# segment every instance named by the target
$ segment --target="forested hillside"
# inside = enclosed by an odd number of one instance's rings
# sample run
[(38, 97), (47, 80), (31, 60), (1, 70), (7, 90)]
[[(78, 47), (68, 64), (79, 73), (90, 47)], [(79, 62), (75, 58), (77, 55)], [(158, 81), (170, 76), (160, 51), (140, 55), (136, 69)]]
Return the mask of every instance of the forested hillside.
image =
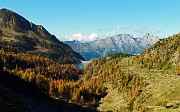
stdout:
[[(3, 65), (3, 70), (9, 72), (17, 77), (22, 79), (35, 85), (45, 94), (49, 96), (54, 99), (58, 99), (81, 106), (88, 109), (94, 111), (96, 110), (105, 111), (159, 111), (159, 109), (165, 111), (173, 111), (175, 112), (179, 110), (179, 104), (180, 100), (178, 94), (180, 89), (178, 85), (180, 81), (179, 76), (179, 43), (179, 34), (173, 36), (159, 41), (140, 55), (134, 56), (127, 54), (120, 54), (108, 55), (99, 59), (95, 59), (90, 63), (86, 66), (81, 69), (74, 65), (64, 64), (60, 64), (46, 57), (39, 56), (31, 54), (17, 53), (13, 52), (11, 49), (4, 47), (1, 48), (0, 53)], [(164, 49), (165, 52), (161, 52), (160, 49)], [(153, 58), (152, 52), (156, 54)], [(171, 98), (167, 97), (170, 95), (174, 96)], [(162, 53), (167, 53), (167, 54), (160, 55)]]
[(20, 53), (22, 54), (16, 54), (13, 52), (7, 52), (3, 49), (1, 49), (0, 54), (0, 58), (2, 59), (3, 67), (3, 71), (7, 71), (13, 75), (26, 81), (31, 83), (37, 87), (45, 94), (53, 98), (54, 99), (59, 99), (64, 101), (73, 103), (87, 108), (91, 107), (90, 111), (91, 110), (95, 110), (97, 104), (101, 97), (105, 96), (106, 92), (106, 88), (102, 85), (103, 83), (99, 80), (95, 78), (91, 78), (91, 77), (92, 76), (83, 74), (84, 72), (85, 71), (79, 68), (74, 65), (66, 64), (61, 64), (57, 63), (50, 59), (39, 56)]
[[(19, 69), (13, 70), (7, 70), (7, 69), (4, 65), (5, 63), (0, 58), (0, 111), (3, 112), (32, 112), (36, 111), (45, 112), (59, 112), (57, 111), (64, 112), (70, 112), (74, 111), (87, 112), (91, 112), (91, 110), (89, 109), (84, 109), (83, 107), (70, 103), (63, 101), (60, 99), (56, 99), (50, 98), (48, 92), (47, 88), (48, 88), (47, 80), (45, 80), (45, 76), (34, 74), (34, 73), (30, 71), (25, 75), (21, 72), (25, 69), (17, 70)], [(2, 71), (4, 70), (2, 69), (6, 70), (8, 71)], [(47, 85), (44, 84), (46, 83)], [(39, 85), (42, 84), (44, 85)]]
[(180, 66), (180, 34), (177, 34), (167, 38), (162, 39), (156, 43), (151, 47), (145, 51), (140, 55), (135, 58), (136, 62), (142, 65), (142, 68), (146, 67), (149, 68), (156, 68), (163, 69), (163, 70), (171, 68), (176, 69), (177, 74), (180, 74), (180, 70), (179, 72)]
[[(0, 11), (0, 25), (2, 26), (0, 31), (0, 111), (14, 112), (15, 111), (29, 111), (58, 112), (56, 111), (69, 112), (107, 111), (138, 112), (176, 112), (180, 111), (180, 64), (180, 33), (160, 40), (151, 47), (139, 55), (124, 54), (122, 53), (104, 56), (98, 59), (93, 59), (92, 62), (82, 68), (78, 67), (71, 63), (76, 63), (83, 59), (80, 55), (75, 52), (68, 46), (59, 41), (53, 36), (51, 35), (43, 28), (30, 23), (20, 16), (15, 13), (5, 9)], [(21, 23), (21, 19), (26, 23)], [(7, 18), (3, 18), (5, 14)]]
[[(114, 79), (111, 81), (107, 81), (104, 85), (108, 88), (107, 95), (101, 100), (101, 104), (99, 108), (101, 110), (108, 111), (137, 111), (144, 112), (142, 111), (155, 112), (159, 111), (164, 112), (170, 112), (168, 111), (175, 112), (180, 111), (180, 99), (179, 95), (180, 89), (179, 85), (180, 79), (179, 75), (180, 67), (179, 69), (180, 63), (179, 64), (180, 56), (180, 50), (179, 52), (180, 44), (180, 35), (177, 34), (170, 37), (162, 39), (155, 44), (151, 47), (141, 54), (137, 56), (133, 56), (126, 58), (122, 59), (118, 58), (111, 60), (104, 65), (109, 66), (102, 69), (110, 67), (114, 71), (118, 70), (118, 72), (112, 72), (105, 73), (111, 76), (111, 78), (106, 78), (109, 80)], [(115, 75), (124, 73), (127, 78), (128, 76), (126, 85), (121, 85), (124, 84), (120, 81), (125, 81), (126, 78)], [(120, 89), (127, 86), (128, 89)], [(99, 73), (100, 68), (97, 67), (97, 70)], [(130, 74), (131, 76), (127, 75), (126, 74)], [(94, 66), (93, 69), (96, 69)]]

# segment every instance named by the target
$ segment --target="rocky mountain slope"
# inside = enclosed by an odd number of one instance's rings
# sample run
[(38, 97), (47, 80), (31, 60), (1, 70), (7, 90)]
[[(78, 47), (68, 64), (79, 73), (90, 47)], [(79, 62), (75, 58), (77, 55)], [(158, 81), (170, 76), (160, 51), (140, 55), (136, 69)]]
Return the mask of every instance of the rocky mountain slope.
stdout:
[(64, 41), (64, 43), (68, 44), (72, 49), (82, 55), (85, 60), (89, 60), (93, 58), (99, 58), (101, 56), (97, 51), (93, 50), (90, 43), (82, 43), (76, 40), (72, 41)]
[(64, 43), (68, 44), (69, 46), (77, 52), (81, 54), (86, 60), (89, 60), (93, 58), (98, 58), (107, 54), (123, 53), (132, 54), (138, 54), (145, 50), (145, 49), (149, 47), (153, 44), (159, 40), (157, 36), (151, 35), (148, 32), (146, 35), (140, 38), (135, 38), (132, 36), (128, 34), (120, 34), (116, 36), (110, 37), (104, 38), (106, 39), (97, 40), (87, 43), (83, 43), (76, 41), (65, 41)]
[(93, 61), (83, 68), (86, 70), (86, 74), (89, 74), (90, 79), (94, 79), (96, 78), (99, 82), (103, 83), (103, 86), (107, 87), (107, 95), (101, 99), (100, 104), (101, 105), (97, 108), (101, 111), (110, 111), (115, 112), (113, 111), (134, 112), (180, 112), (180, 98), (179, 94), (180, 90), (179, 83), (180, 85), (180, 76), (179, 78), (180, 70), (180, 34), (177, 34), (167, 38), (161, 39), (149, 48), (139, 55), (133, 56), (122, 54), (117, 54), (109, 55), (102, 57), (98, 59), (93, 59)]
[(43, 56), (48, 57), (54, 60), (59, 61), (59, 63), (75, 63), (81, 61), (79, 60), (83, 60), (82, 56), (72, 50), (69, 46), (58, 40), (55, 36), (50, 34), (43, 26), (39, 25), (35, 25), (34, 23), (30, 22), (23, 17), (16, 13), (10, 10), (6, 9), (1, 9), (0, 12), (0, 45), (1, 47), (5, 46), (9, 48), (10, 49), (14, 49), (14, 51), (19, 52), (27, 53), (36, 54)]
[(167, 38), (161, 39), (156, 43), (150, 47), (150, 48), (146, 50), (140, 55), (136, 57), (136, 58), (142, 66), (143, 67), (156, 68), (158, 67), (160, 69), (166, 69), (174, 67), (179, 68), (180, 66), (180, 33)]

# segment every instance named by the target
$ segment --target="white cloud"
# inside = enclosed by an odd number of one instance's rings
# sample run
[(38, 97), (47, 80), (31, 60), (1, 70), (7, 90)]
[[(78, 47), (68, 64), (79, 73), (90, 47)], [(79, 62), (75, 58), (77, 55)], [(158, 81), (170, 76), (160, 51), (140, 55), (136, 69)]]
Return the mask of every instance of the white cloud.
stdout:
[(92, 41), (97, 39), (97, 35), (98, 34), (94, 33), (87, 35), (83, 35), (82, 33), (79, 33), (71, 35), (66, 35), (65, 38), (65, 40), (70, 40), (68, 41), (77, 40), (83, 42), (85, 42)]
[(141, 37), (137, 34), (131, 34), (134, 38), (138, 38)]
[(118, 30), (123, 30), (127, 28), (127, 27), (119, 25), (115, 28)]
[(122, 30), (127, 30), (132, 28), (128, 26), (126, 26), (119, 25), (115, 27), (111, 29), (112, 28), (109, 28), (113, 31), (107, 33), (107, 35), (108, 37), (115, 36), (118, 34), (122, 33)]
[(92, 40), (90, 41), (97, 39), (97, 34), (95, 33), (93, 33), (89, 35), (89, 40)]
[(112, 32), (108, 32), (107, 35), (109, 37), (118, 35), (117, 34), (117, 33), (114, 29)]

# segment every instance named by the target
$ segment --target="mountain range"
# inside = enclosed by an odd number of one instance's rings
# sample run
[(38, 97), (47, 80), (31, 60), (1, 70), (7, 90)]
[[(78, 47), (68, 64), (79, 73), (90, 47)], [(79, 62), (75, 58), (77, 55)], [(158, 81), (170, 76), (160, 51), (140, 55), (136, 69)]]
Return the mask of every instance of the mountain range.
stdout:
[(81, 61), (79, 60), (89, 60), (93, 58), (98, 58), (107, 54), (113, 54), (121, 52), (122, 53), (135, 54), (139, 54), (158, 40), (158, 36), (151, 35), (148, 33), (144, 36), (140, 38), (135, 38), (132, 36), (128, 34), (120, 34), (116, 36), (111, 37), (107, 37), (107, 38), (86, 43), (82, 43), (78, 41), (74, 40), (75, 41), (64, 41), (64, 43), (58, 40), (55, 36), (51, 34), (41, 25), (36, 25), (33, 23), (29, 21), (20, 15), (10, 10), (6, 9), (1, 9), (0, 12), (0, 43), (1, 47), (7, 48), (8, 47), (13, 49), (17, 52), (23, 52), (33, 54), (37, 54), (41, 56), (48, 56), (50, 59), (57, 60), (61, 63), (77, 63)]
[(98, 58), (105, 55), (110, 54), (121, 53), (134, 54), (138, 54), (145, 50), (145, 49), (149, 47), (153, 44), (159, 40), (160, 39), (156, 36), (152, 35), (148, 33), (147, 34), (140, 38), (136, 38), (128, 34), (121, 34), (114, 36), (105, 38), (105, 39), (96, 40), (91, 42), (86, 43), (82, 43), (76, 40), (72, 41), (64, 41), (64, 43), (68, 44), (73, 50), (81, 54), (85, 60), (90, 60), (93, 58)]
[[(170, 37), (161, 39), (158, 42), (158, 37), (148, 34), (140, 38), (135, 38), (127, 34), (122, 34), (115, 36), (87, 43), (83, 43), (76, 41), (71, 41), (68, 43), (76, 43), (72, 48), (60, 41), (54, 36), (49, 33), (45, 28), (39, 25), (35, 25), (16, 13), (7, 9), (1, 9), (0, 12), (0, 112), (115, 112), (119, 111), (124, 112), (180, 112), (180, 61), (180, 33), (174, 35)], [(79, 53), (81, 50), (91, 57), (95, 55), (103, 57), (97, 59), (93, 59), (89, 64), (81, 68), (69, 63), (77, 63), (84, 59), (81, 55), (72, 50), (76, 48)], [(123, 53), (111, 54), (118, 52), (126, 52), (130, 54)], [(140, 53), (138, 52), (143, 52), (138, 55), (130, 55)], [(90, 55), (92, 51), (94, 55)]]
[(58, 40), (55, 36), (50, 34), (42, 25), (36, 25), (33, 23), (29, 21), (20, 15), (10, 10), (6, 9), (1, 9), (0, 12), (0, 47), (4, 49), (10, 49), (19, 53), (21, 52), (26, 53), (35, 54), (46, 57), (46, 56), (51, 59), (59, 62), (60, 63), (77, 63), (81, 61), (79, 60), (84, 60), (82, 56), (72, 50), (69, 46)]

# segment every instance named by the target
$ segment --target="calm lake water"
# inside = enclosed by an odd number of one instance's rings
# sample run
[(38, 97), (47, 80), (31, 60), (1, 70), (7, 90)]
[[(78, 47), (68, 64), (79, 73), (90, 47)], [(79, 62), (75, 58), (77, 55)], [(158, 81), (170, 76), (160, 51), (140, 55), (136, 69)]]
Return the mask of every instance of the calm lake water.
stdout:
[(91, 62), (92, 61), (82, 61), (82, 63), (74, 64), (77, 66), (81, 68)]

